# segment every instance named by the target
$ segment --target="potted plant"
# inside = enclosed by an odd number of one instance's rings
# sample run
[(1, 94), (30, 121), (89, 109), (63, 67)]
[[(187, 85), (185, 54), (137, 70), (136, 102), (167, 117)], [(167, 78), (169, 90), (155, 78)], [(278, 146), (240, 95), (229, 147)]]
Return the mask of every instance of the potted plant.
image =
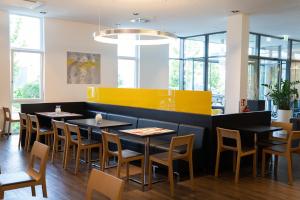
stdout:
[(281, 80), (280, 83), (274, 85), (268, 84), (262, 84), (262, 86), (264, 86), (269, 89), (266, 95), (266, 96), (270, 98), (273, 100), (273, 104), (277, 106), (278, 112), (278, 116), (277, 120), (280, 121), (285, 122), (289, 122), (289, 120), (292, 114), (292, 112), (291, 108), (293, 104), (298, 98), (299, 96), (297, 88), (295, 86), (300, 83), (300, 81), (292, 81), (292, 82), (288, 80)]

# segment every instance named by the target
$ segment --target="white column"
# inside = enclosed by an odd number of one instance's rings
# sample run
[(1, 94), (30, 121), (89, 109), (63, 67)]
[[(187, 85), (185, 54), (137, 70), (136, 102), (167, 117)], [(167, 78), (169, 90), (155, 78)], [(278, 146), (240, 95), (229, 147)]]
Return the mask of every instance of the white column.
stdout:
[(247, 15), (239, 13), (228, 17), (227, 32), (226, 70), (225, 93), (225, 113), (235, 113), (239, 112), (239, 108), (240, 100), (247, 98), (248, 72), (248, 51), (249, 29), (249, 20)]

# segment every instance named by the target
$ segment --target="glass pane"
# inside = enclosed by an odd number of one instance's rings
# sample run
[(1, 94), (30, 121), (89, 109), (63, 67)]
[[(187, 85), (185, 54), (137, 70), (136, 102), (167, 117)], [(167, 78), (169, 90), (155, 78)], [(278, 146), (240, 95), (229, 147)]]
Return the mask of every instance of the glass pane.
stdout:
[(219, 34), (215, 34), (209, 35), (209, 57), (214, 56), (225, 56), (226, 54), (226, 35), (225, 33), (221, 33)]
[[(291, 65), (291, 81), (296, 81), (300, 80), (300, 62), (292, 62)], [(298, 90), (299, 92), (300, 90), (300, 85), (298, 85), (300, 84), (296, 85), (296, 87)]]
[(169, 45), (169, 58), (179, 58), (180, 56), (180, 39), (174, 39), (176, 40), (172, 40), (172, 41)]
[(222, 58), (209, 59), (208, 74), (208, 90), (211, 90), (213, 95), (213, 105), (216, 106), (224, 106), (225, 86), (225, 58), (221, 57)]
[(293, 41), (292, 46), (292, 59), (300, 60), (300, 42)]
[(13, 66), (13, 99), (41, 99), (41, 71), (42, 57), (40, 53), (17, 52), (13, 52), (13, 62), (12, 60)]
[(18, 48), (37, 49), (41, 49), (41, 19), (39, 18), (23, 16), (15, 15), (10, 15), (10, 41), (11, 47)]
[(276, 58), (280, 58), (285, 59), (287, 58), (287, 54), (288, 42), (283, 40), (284, 39), (273, 38), (271, 37), (261, 36), (261, 43), (260, 56), (265, 57)]
[(135, 60), (118, 59), (118, 87), (125, 88), (132, 88), (136, 87), (135, 81), (136, 73), (136, 64)]
[(262, 100), (266, 99), (265, 95), (267, 92), (267, 91), (266, 87), (265, 87), (260, 84), (270, 84), (274, 85), (277, 84), (280, 77), (280, 69), (278, 61), (266, 60), (261, 60), (260, 65), (259, 78), (260, 76), (259, 87), (259, 99)]
[(192, 37), (184, 40), (184, 54), (185, 58), (195, 58), (204, 57), (205, 55), (205, 38), (204, 36), (201, 36), (197, 37)]
[[(118, 56), (131, 57), (136, 57), (136, 46), (131, 44), (130, 42), (126, 43), (122, 43), (118, 44)], [(131, 35), (123, 34), (124, 35), (119, 35), (118, 38), (121, 39), (125, 39), (123, 40), (129, 39), (127, 40), (132, 40), (136, 39), (136, 37), (135, 35)]]
[(249, 34), (249, 49), (248, 54), (251, 55), (258, 55), (258, 49), (257, 38), (258, 36), (254, 34)]
[(191, 60), (186, 60), (184, 63), (184, 90), (193, 90), (193, 61)]
[(172, 89), (179, 89), (179, 66), (180, 60), (172, 59), (170, 59), (169, 62), (169, 88)]
[(247, 98), (251, 100), (258, 100), (258, 80), (259, 76), (258, 69), (258, 60), (254, 59), (250, 59), (248, 62), (248, 91), (247, 89), (248, 94)]
[(202, 61), (194, 61), (194, 90), (204, 90), (204, 62)]

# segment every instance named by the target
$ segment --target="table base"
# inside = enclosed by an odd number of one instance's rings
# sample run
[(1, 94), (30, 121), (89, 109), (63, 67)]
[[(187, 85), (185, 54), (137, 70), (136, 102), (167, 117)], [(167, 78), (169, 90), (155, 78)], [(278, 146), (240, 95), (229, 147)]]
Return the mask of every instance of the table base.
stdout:
[[(161, 175), (155, 174), (154, 176), (153, 174), (152, 180), (152, 184), (158, 183), (166, 180), (166, 177)], [(142, 184), (141, 178), (141, 174), (134, 174), (136, 175), (132, 175), (129, 177), (129, 181), (130, 180), (139, 184)], [(145, 181), (144, 185), (148, 185), (148, 175), (145, 175)]]

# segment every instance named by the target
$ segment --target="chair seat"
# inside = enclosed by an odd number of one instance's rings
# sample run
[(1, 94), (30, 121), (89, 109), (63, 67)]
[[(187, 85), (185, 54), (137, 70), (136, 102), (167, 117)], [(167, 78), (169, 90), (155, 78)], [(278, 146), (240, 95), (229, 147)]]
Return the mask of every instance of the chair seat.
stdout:
[(18, 173), (14, 173), (0, 174), (0, 186), (7, 186), (17, 184), (25, 183), (30, 182), (34, 182), (35, 180), (30, 176), (27, 173), (23, 172), (16, 172)]
[[(154, 154), (150, 156), (150, 159), (156, 161), (160, 161), (167, 162), (168, 160), (169, 152), (164, 152), (162, 153)], [(183, 158), (183, 154), (177, 153), (178, 152), (173, 152), (173, 157), (172, 155), (173, 160), (175, 160)]]
[(53, 134), (53, 131), (51, 129), (47, 128), (43, 128), (45, 127), (41, 128), (40, 129), (40, 133), (43, 134)]
[(287, 143), (283, 141), (279, 141), (266, 139), (267, 140), (263, 140), (259, 142), (258, 141), (258, 146), (265, 146), (278, 145), (282, 145)]
[(82, 139), (81, 141), (83, 145), (89, 145), (100, 144), (100, 142), (95, 140), (87, 139)]
[[(126, 149), (122, 150), (122, 156), (124, 159), (129, 158), (140, 156), (142, 156), (142, 154), (141, 153)], [(118, 151), (113, 152), (117, 155), (118, 153)]]

